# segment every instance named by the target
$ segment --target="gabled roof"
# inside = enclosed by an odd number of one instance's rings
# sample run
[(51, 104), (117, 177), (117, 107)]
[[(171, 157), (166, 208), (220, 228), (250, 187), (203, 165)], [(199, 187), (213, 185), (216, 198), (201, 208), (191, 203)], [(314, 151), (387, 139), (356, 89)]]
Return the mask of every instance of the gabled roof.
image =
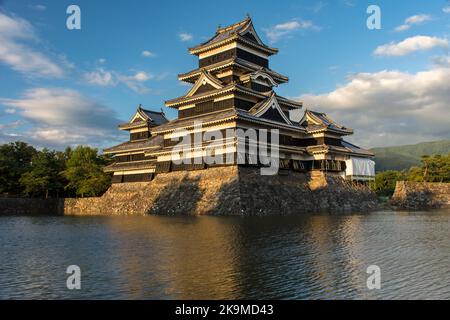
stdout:
[(286, 124), (288, 123), (274, 121), (270, 119), (255, 116), (244, 110), (240, 109), (236, 109), (236, 111), (238, 115), (238, 119), (248, 121), (265, 125), (277, 128), (281, 128), (292, 131), (305, 133), (305, 129), (304, 128), (294, 124)]
[(193, 103), (203, 100), (226, 94), (232, 92), (239, 92), (250, 95), (260, 98), (266, 98), (268, 93), (259, 92), (250, 88), (245, 87), (241, 85), (234, 83), (230, 83), (222, 88), (216, 89), (198, 94), (190, 97), (184, 96), (169, 100), (165, 101), (165, 105), (168, 107), (172, 107), (176, 108), (181, 105)]
[(283, 83), (289, 81), (289, 78), (274, 71), (268, 68), (262, 67), (258, 65), (236, 57), (235, 57), (222, 61), (200, 68), (195, 69), (187, 73), (181, 74), (178, 75), (178, 79), (182, 81), (192, 82), (198, 78), (203, 70), (210, 72), (217, 71), (221, 70), (228, 67), (239, 67), (251, 72), (259, 70), (268, 74), (276, 81), (279, 83)]
[(338, 124), (324, 113), (317, 112), (309, 110), (306, 110), (304, 116), (300, 121), (300, 125), (306, 128), (306, 130), (310, 133), (325, 131), (332, 131), (343, 134), (352, 134), (353, 130)]
[(292, 123), (283, 111), (280, 106), (277, 99), (276, 94), (272, 92), (271, 96), (264, 100), (258, 103), (249, 110), (249, 114), (257, 117), (266, 118), (273, 120), (268, 114), (274, 112), (279, 115), (277, 118), (283, 121), (288, 125), (292, 125)]
[(210, 74), (209, 72), (202, 70), (200, 76), (197, 80), (195, 84), (191, 89), (185, 96), (190, 97), (194, 95), (201, 87), (208, 84), (209, 85), (214, 89), (220, 89), (224, 87), (223, 83), (218, 79)]
[(279, 104), (288, 106), (292, 108), (301, 108), (303, 107), (303, 103), (299, 101), (289, 99), (282, 96), (276, 94), (277, 99)]
[(147, 109), (140, 108), (140, 112), (144, 114), (151, 123), (155, 125), (160, 125), (164, 123), (168, 122), (168, 120), (165, 116), (164, 112), (162, 110), (159, 112), (154, 111), (150, 110), (145, 110)]
[(189, 128), (194, 127), (200, 120), (203, 127), (213, 123), (217, 123), (228, 120), (236, 118), (237, 114), (235, 109), (229, 109), (221, 111), (213, 112), (208, 114), (195, 117), (185, 118), (181, 118), (175, 119), (169, 122), (154, 129), (154, 133), (162, 133), (172, 131), (181, 128)]
[(262, 70), (259, 70), (252, 73), (251, 73), (250, 77), (254, 80), (262, 79), (266, 81), (271, 85), (274, 86), (278, 86), (278, 85), (270, 75)]
[(268, 54), (274, 54), (279, 51), (275, 48), (272, 48), (264, 44), (259, 37), (254, 29), (252, 21), (250, 17), (247, 18), (239, 22), (223, 28), (218, 28), (215, 35), (211, 38), (205, 42), (195, 47), (189, 48), (189, 52), (192, 54), (200, 54), (200, 53), (214, 48), (219, 47), (230, 41), (240, 40), (240, 41), (253, 46), (260, 49)]
[(239, 109), (230, 108), (230, 109), (213, 112), (205, 115), (201, 115), (194, 117), (178, 119), (173, 120), (161, 126), (154, 128), (153, 132), (157, 134), (171, 132), (181, 128), (191, 129), (200, 122), (203, 127), (234, 120), (243, 120), (278, 128), (283, 128), (287, 130), (306, 132), (304, 128), (299, 126), (281, 122), (274, 121), (270, 119), (259, 117), (251, 114), (247, 111)]
[(119, 129), (124, 130), (129, 130), (135, 128), (146, 126), (146, 125), (151, 126), (158, 126), (169, 121), (165, 116), (164, 111), (158, 112), (154, 111), (145, 109), (143, 109), (141, 105), (139, 105), (134, 115), (129, 122), (119, 125)]
[(259, 70), (240, 76), (240, 80), (245, 82), (246, 81), (251, 80), (254, 82), (260, 82), (266, 86), (271, 87), (278, 86), (278, 84), (268, 73), (263, 71), (264, 70)]

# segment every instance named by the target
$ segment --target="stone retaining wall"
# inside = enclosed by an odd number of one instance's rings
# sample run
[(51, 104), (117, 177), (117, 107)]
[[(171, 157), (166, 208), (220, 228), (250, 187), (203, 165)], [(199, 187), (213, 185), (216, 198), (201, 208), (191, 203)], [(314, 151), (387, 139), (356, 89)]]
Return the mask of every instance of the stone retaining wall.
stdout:
[(402, 181), (398, 181), (396, 184), (396, 188), (393, 196), (391, 200), (392, 205), (402, 208), (415, 210), (437, 208), (450, 207), (450, 183), (426, 183)]
[(134, 215), (157, 214), (168, 215), (183, 214), (190, 215), (213, 214), (233, 214), (239, 211), (239, 196), (237, 167), (231, 165), (230, 167), (212, 168), (205, 170), (182, 172), (173, 172), (157, 175), (153, 181), (147, 182), (113, 184), (107, 192), (100, 198), (66, 199), (64, 206), (66, 214), (73, 215)]
[(65, 206), (65, 214), (87, 215), (94, 214), (119, 215), (143, 215), (147, 214), (178, 215), (252, 215), (355, 212), (372, 210), (376, 209), (378, 205), (375, 194), (370, 191), (366, 186), (350, 184), (340, 177), (321, 173), (304, 173), (290, 172), (286, 175), (261, 176), (259, 169), (233, 166), (229, 166), (197, 171), (181, 172), (172, 172), (165, 174), (159, 174), (153, 181), (146, 183), (137, 183), (115, 184), (101, 198), (79, 199), (66, 199)]
[[(338, 176), (324, 174), (320, 172), (305, 173), (289, 172), (285, 175), (261, 176), (258, 168), (230, 166), (213, 168), (205, 170), (159, 174), (152, 182), (113, 184), (102, 197), (94, 198), (62, 199), (54, 209), (56, 213), (63, 213), (67, 215), (144, 215), (149, 214), (172, 215), (253, 215), (356, 212), (374, 210), (378, 205), (375, 194), (365, 186), (348, 183)], [(50, 208), (43, 210), (48, 212)]]
[(339, 176), (317, 172), (306, 173), (289, 172), (287, 176), (280, 175), (270, 176), (261, 176), (258, 170), (247, 168), (240, 168), (240, 181), (241, 201), (244, 213), (255, 215), (280, 214), (323, 213), (330, 213), (335, 214), (377, 210), (378, 204), (376, 196), (367, 186), (354, 184), (344, 180)]

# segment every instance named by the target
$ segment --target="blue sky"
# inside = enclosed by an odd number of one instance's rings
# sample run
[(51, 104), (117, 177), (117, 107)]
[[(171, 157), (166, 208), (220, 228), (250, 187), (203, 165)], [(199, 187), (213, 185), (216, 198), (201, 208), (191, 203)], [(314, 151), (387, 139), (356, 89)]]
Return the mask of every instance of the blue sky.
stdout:
[[(175, 111), (164, 107), (164, 101), (185, 94), (190, 88), (177, 80), (177, 74), (196, 68), (196, 57), (189, 55), (186, 48), (204, 41), (213, 35), (218, 25), (227, 25), (243, 19), (249, 13), (260, 36), (268, 44), (281, 50), (271, 61), (271, 68), (290, 77), (290, 82), (277, 88), (280, 95), (304, 101), (305, 108), (326, 112), (342, 124), (355, 129), (355, 135), (349, 139), (366, 147), (403, 144), (449, 138), (450, 64), (448, 41), (450, 26), (450, 3), (446, 1), (365, 1), (351, 0), (329, 1), (140, 1), (136, 0), (122, 1), (54, 1), (0, 0), (0, 143), (22, 139), (40, 147), (46, 146), (60, 149), (69, 144), (87, 144), (104, 147), (126, 139), (116, 128), (116, 123), (128, 121), (139, 103), (150, 109), (164, 109), (169, 118), (177, 117)], [(81, 7), (81, 30), (67, 30), (66, 25), (66, 9), (71, 3)], [(381, 8), (381, 30), (369, 30), (366, 26), (367, 8), (372, 3)]]

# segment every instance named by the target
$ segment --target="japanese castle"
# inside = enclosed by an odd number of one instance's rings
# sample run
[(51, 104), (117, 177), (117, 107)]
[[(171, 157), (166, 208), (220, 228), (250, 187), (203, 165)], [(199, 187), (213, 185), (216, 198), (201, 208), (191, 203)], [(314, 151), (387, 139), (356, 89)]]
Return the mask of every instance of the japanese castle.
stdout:
[[(347, 179), (365, 181), (373, 179), (374, 171), (373, 153), (345, 141), (344, 137), (352, 134), (353, 130), (337, 123), (323, 113), (303, 109), (302, 103), (282, 97), (275, 92), (276, 87), (289, 81), (288, 77), (270, 69), (269, 58), (279, 51), (263, 43), (254, 28), (251, 18), (247, 16), (245, 20), (226, 27), (219, 27), (213, 37), (204, 43), (189, 49), (190, 54), (198, 56), (198, 68), (178, 75), (179, 80), (193, 85), (184, 96), (166, 101), (164, 106), (178, 110), (178, 119), (168, 120), (163, 112), (150, 111), (139, 106), (130, 121), (119, 126), (120, 130), (130, 131), (129, 141), (104, 150), (104, 154), (113, 154), (115, 162), (104, 169), (113, 174), (113, 183), (151, 181), (156, 175), (175, 171), (206, 170), (211, 167), (228, 165), (265, 166), (258, 160), (252, 161), (247, 153), (243, 156), (238, 153), (240, 143), (245, 145), (243, 150), (250, 154), (251, 139), (241, 139), (236, 132), (251, 129), (259, 133), (279, 129), (279, 171), (286, 175), (291, 171), (307, 172), (316, 170), (342, 176)], [(203, 137), (202, 142), (189, 147), (188, 152), (179, 153), (173, 151), (184, 137), (199, 135)], [(203, 160), (206, 155), (212, 153), (229, 161), (210, 163)], [(221, 132), (223, 139), (214, 139), (212, 132)], [(173, 157), (191, 160), (181, 163)]]

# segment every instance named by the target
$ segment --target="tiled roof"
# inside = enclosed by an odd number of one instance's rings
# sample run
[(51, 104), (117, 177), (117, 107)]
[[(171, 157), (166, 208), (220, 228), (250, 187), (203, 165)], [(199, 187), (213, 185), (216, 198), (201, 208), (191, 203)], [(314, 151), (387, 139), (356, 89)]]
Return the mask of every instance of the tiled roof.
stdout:
[(145, 169), (149, 169), (154, 168), (156, 164), (156, 160), (151, 160), (136, 161), (128, 162), (120, 162), (114, 163), (103, 168), (104, 172), (125, 171), (130, 170)]
[(277, 100), (280, 99), (288, 100), (278, 96), (271, 92), (269, 96), (258, 103), (248, 111), (244, 110), (231, 108), (226, 110), (213, 112), (193, 117), (172, 120), (167, 123), (152, 129), (152, 132), (156, 133), (174, 130), (183, 127), (192, 127), (196, 121), (201, 121), (203, 124), (220, 121), (234, 117), (246, 120), (276, 124), (291, 129), (304, 131), (306, 130), (297, 123), (293, 125), (286, 124), (285, 122), (280, 122), (255, 116), (255, 113), (267, 103), (271, 96), (275, 96)]
[(342, 141), (342, 145), (346, 148), (352, 150), (352, 152), (357, 153), (364, 155), (374, 156), (376, 155), (372, 152), (366, 149), (364, 149), (348, 142), (343, 140)]
[(163, 111), (159, 112), (158, 112), (141, 108), (142, 112), (147, 116), (152, 123), (152, 124), (159, 125), (163, 124), (169, 121), (168, 120), (165, 116)]
[(162, 145), (163, 141), (163, 137), (158, 135), (153, 137), (149, 139), (132, 141), (128, 141), (118, 145), (103, 150), (105, 154), (106, 153), (116, 153), (137, 150), (142, 150), (150, 148), (156, 148), (161, 145)]
[(183, 96), (173, 99), (165, 101), (166, 107), (175, 107), (182, 104), (186, 103), (190, 103), (194, 101), (198, 101), (202, 99), (224, 94), (230, 92), (239, 91), (237, 92), (242, 92), (258, 97), (263, 98), (271, 93), (264, 92), (260, 92), (242, 85), (234, 83), (230, 83), (222, 88), (212, 90), (199, 94), (192, 96)]
[(264, 99), (257, 103), (251, 108), (248, 111), (249, 114), (252, 115), (256, 114), (260, 109), (264, 107), (269, 100), (270, 98), (268, 97)]
[[(253, 29), (252, 19), (248, 17), (244, 20), (229, 26), (222, 28), (218, 28), (215, 35), (213, 37), (197, 46), (188, 49), (192, 54), (204, 48), (208, 48), (215, 45), (227, 40), (228, 39), (234, 39), (239, 38), (244, 39), (242, 36), (250, 29)], [(246, 40), (261, 48), (265, 48), (263, 49), (273, 53), (277, 52), (277, 49), (267, 46), (257, 41), (252, 40), (245, 38), (245, 42)]]
[(235, 59), (236, 63), (237, 63), (250, 68), (255, 68), (255, 72), (256, 70), (260, 70), (267, 73), (273, 77), (285, 80), (286, 81), (288, 81), (288, 77), (287, 77), (272, 70), (271, 69), (260, 66), (248, 61), (244, 60), (240, 58), (237, 58)]
[(307, 147), (307, 151), (311, 153), (318, 153), (316, 152), (322, 153), (322, 152), (326, 153), (331, 151), (334, 152), (339, 152), (349, 154), (365, 156), (373, 156), (375, 155), (371, 152), (367, 150), (354, 145), (342, 140), (342, 146), (324, 145), (319, 145), (309, 146)]
[(203, 70), (213, 71), (214, 70), (219, 70), (226, 67), (231, 66), (238, 66), (243, 67), (251, 71), (261, 71), (266, 73), (272, 77), (277, 81), (281, 83), (289, 81), (288, 77), (274, 71), (268, 68), (263, 67), (236, 57), (235, 57), (213, 64), (212, 64), (202, 68), (198, 68), (191, 71), (187, 73), (177, 75), (181, 79), (199, 76)]
[(178, 128), (191, 127), (197, 122), (200, 121), (204, 124), (213, 122), (220, 121), (231, 118), (236, 117), (237, 113), (235, 109), (227, 109), (227, 110), (210, 113), (211, 114), (201, 115), (194, 117), (178, 119), (173, 120), (166, 123), (153, 129), (155, 133), (168, 131), (173, 130)]
[(251, 23), (251, 19), (247, 18), (244, 20), (224, 28), (219, 28), (214, 36), (209, 40), (201, 44), (201, 45), (205, 45), (210, 44), (221, 41), (230, 37), (233, 35), (238, 34), (247, 28), (248, 28)]
[[(346, 134), (350, 134), (353, 133), (353, 130), (338, 124), (324, 113), (317, 112), (310, 110), (306, 110), (304, 118), (301, 122), (301, 125), (305, 127), (308, 132), (312, 132), (327, 129), (339, 132)], [(311, 124), (308, 120), (309, 117), (311, 120)]]
[(118, 125), (119, 129), (124, 130), (129, 130), (135, 128), (139, 128), (143, 127), (148, 126), (148, 121), (135, 121), (131, 123), (129, 122)]
[(258, 113), (258, 111), (265, 107), (266, 103), (268, 103), (271, 98), (274, 97), (276, 98), (278, 104), (282, 104), (285, 105), (287, 104), (291, 106), (296, 106), (293, 108), (300, 108), (302, 107), (302, 103), (297, 101), (291, 100), (278, 95), (273, 91), (271, 91), (270, 96), (262, 100), (254, 105), (248, 112), (253, 115)]
[(205, 46), (219, 42), (239, 33), (245, 29), (251, 24), (251, 18), (247, 18), (244, 20), (224, 28), (218, 28), (216, 33), (213, 37), (197, 46), (192, 48), (193, 49), (199, 48), (200, 47)]
[(133, 117), (133, 118), (138, 114), (145, 120), (141, 120), (135, 119), (139, 121), (137, 121), (124, 123), (119, 125), (119, 129), (124, 130), (128, 130), (134, 128), (142, 127), (147, 125), (152, 126), (157, 126), (169, 122), (165, 115), (163, 111), (159, 112), (154, 111), (145, 109), (144, 110), (140, 104)]
[(240, 119), (246, 120), (259, 123), (268, 124), (274, 125), (277, 126), (296, 131), (304, 131), (306, 130), (302, 127), (301, 127), (296, 124), (290, 125), (284, 122), (281, 122), (269, 119), (262, 118), (251, 114), (245, 110), (237, 109), (238, 117)]

